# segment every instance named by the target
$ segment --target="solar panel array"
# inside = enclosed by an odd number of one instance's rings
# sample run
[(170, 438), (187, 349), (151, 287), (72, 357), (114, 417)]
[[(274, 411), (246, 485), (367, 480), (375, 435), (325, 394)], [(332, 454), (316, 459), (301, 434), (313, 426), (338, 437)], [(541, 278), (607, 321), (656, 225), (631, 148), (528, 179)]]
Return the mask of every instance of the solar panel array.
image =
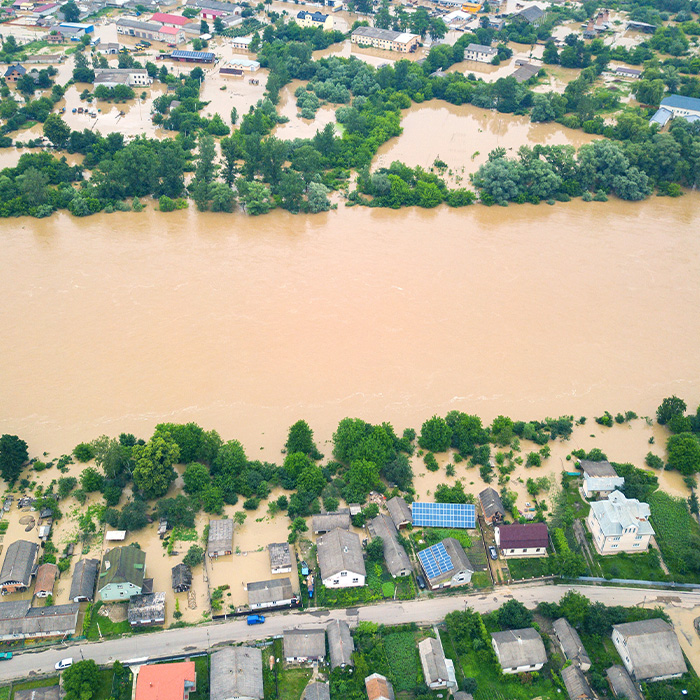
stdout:
[(412, 507), (412, 525), (420, 527), (437, 527), (471, 529), (476, 528), (476, 507), (471, 504), (462, 504), (413, 502)]
[(175, 50), (170, 53), (173, 58), (181, 58), (197, 60), (213, 60), (216, 54), (209, 52), (187, 51), (185, 50)]
[(419, 558), (426, 574), (429, 579), (433, 579), (440, 575), (450, 571), (454, 568), (453, 563), (442, 542), (440, 542), (418, 553)]

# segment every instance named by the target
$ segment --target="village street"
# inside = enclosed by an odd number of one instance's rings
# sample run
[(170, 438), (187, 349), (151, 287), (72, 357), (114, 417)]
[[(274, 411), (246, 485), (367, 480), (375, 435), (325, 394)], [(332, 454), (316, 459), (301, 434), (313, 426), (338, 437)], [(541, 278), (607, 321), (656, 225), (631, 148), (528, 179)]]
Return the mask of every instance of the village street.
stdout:
[(356, 608), (303, 612), (286, 611), (269, 615), (262, 626), (247, 626), (245, 617), (204, 626), (168, 630), (95, 643), (71, 644), (39, 652), (17, 654), (11, 661), (0, 664), (0, 682), (53, 672), (55, 663), (63, 658), (72, 657), (75, 661), (92, 658), (99, 664), (108, 664), (118, 660), (128, 663), (142, 663), (149, 659), (184, 655), (208, 649), (218, 644), (254, 640), (281, 634), (285, 628), (324, 625), (332, 618), (346, 619), (351, 627), (364, 620), (389, 625), (412, 622), (429, 624), (441, 621), (448, 612), (468, 606), (479, 612), (488, 612), (497, 608), (510, 598), (516, 598), (532, 609), (540, 601), (556, 602), (569, 590), (578, 590), (593, 601), (611, 605), (635, 606), (641, 604), (647, 606), (661, 605), (667, 608), (700, 609), (700, 593), (647, 589), (589, 586), (546, 585), (539, 583), (514, 587), (504, 587), (487, 594), (448, 596), (404, 602), (391, 602)]

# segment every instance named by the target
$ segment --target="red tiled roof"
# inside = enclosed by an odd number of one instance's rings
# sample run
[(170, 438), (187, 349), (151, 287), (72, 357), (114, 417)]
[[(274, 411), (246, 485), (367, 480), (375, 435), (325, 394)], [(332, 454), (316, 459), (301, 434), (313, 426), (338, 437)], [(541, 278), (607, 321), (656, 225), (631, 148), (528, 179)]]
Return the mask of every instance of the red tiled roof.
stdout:
[(181, 26), (187, 24), (192, 21), (182, 16), (164, 13), (156, 13), (151, 17), (151, 21), (163, 23), (174, 24)]
[(185, 696), (185, 681), (195, 684), (195, 665), (193, 661), (184, 662), (142, 666), (137, 677), (135, 700), (182, 700)]
[(181, 30), (182, 29), (178, 28), (164, 26), (160, 28), (159, 32), (162, 33), (172, 35), (178, 34)]
[(548, 546), (548, 531), (546, 523), (533, 523), (531, 524), (521, 524), (503, 525), (499, 526), (500, 549), (516, 549), (546, 547)]

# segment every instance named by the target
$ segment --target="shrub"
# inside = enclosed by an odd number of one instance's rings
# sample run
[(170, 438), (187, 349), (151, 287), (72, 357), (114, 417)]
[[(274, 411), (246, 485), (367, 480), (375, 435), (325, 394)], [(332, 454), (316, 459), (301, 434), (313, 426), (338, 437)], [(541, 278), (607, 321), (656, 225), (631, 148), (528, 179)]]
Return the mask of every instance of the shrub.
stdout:
[(73, 449), (73, 454), (78, 461), (82, 463), (87, 462), (93, 459), (95, 455), (94, 449), (90, 443), (80, 443)]

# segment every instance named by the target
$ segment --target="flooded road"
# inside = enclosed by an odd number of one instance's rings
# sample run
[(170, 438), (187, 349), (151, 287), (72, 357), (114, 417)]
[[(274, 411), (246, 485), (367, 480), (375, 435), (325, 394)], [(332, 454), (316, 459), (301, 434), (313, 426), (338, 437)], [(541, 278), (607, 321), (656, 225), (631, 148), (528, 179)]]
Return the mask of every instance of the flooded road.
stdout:
[[(331, 448), (324, 443), (345, 415), (392, 422), (398, 431), (455, 408), (480, 414), (487, 422), (500, 413), (522, 420), (569, 414), (591, 416), (629, 410), (651, 416), (664, 395), (678, 394), (694, 409), (700, 397), (696, 357), (700, 328), (696, 321), (700, 284), (697, 194), (675, 200), (656, 198), (641, 204), (619, 202), (484, 208), (388, 211), (357, 208), (308, 217), (277, 212), (261, 218), (181, 212), (101, 215), (79, 220), (60, 214), (44, 220), (19, 219), (0, 223), (2, 245), (0, 369), (0, 432), (22, 435), (33, 454), (68, 452), (80, 441), (127, 431), (147, 438), (158, 421), (193, 421), (243, 442), (250, 456), (278, 462), (288, 426), (301, 417), (309, 421), (327, 456)], [(612, 428), (610, 440), (626, 431)]]

